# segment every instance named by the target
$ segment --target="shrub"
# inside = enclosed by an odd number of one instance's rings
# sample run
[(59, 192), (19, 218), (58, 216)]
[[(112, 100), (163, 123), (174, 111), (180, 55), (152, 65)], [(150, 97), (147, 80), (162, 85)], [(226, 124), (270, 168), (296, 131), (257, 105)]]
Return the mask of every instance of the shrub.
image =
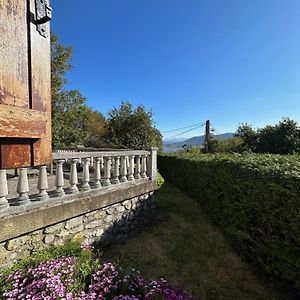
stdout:
[(160, 173), (158, 171), (157, 174), (157, 184), (158, 190), (164, 183), (164, 179)]
[[(89, 245), (79, 247), (78, 243), (71, 243), (66, 246), (54, 247), (50, 249), (39, 253), (29, 260), (21, 261), (10, 269), (4, 270), (0, 275), (0, 299), (7, 300), (27, 299), (70, 300), (97, 300), (101, 299), (124, 300), (152, 300), (156, 299), (160, 300), (174, 300), (195, 299), (185, 291), (171, 287), (168, 284), (163, 278), (156, 281), (147, 281), (134, 269), (129, 272), (125, 272), (118, 266), (110, 262), (106, 263), (100, 264), (93, 254)], [(61, 256), (61, 254), (70, 254), (71, 252), (72, 256)], [(44, 254), (45, 259), (41, 260)], [(53, 253), (52, 259), (50, 254)]]
[(300, 289), (300, 279), (299, 275), (300, 263), (300, 167), (299, 156), (259, 155), (250, 154), (202, 155), (192, 155), (188, 153), (179, 155), (158, 156), (158, 165), (162, 174), (166, 179), (175, 184), (191, 196), (198, 199), (211, 217), (227, 234), (231, 239), (236, 249), (266, 272), (277, 278), (283, 283), (298, 290)]

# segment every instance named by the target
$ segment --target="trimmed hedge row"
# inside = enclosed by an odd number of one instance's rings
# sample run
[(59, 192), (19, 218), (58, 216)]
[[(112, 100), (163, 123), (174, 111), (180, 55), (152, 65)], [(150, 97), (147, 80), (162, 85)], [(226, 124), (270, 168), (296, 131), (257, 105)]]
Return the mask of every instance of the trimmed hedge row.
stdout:
[(197, 198), (214, 221), (228, 234), (237, 250), (266, 272), (280, 280), (282, 284), (300, 291), (300, 156), (259, 155), (250, 154), (242, 155), (235, 154), (215, 155), (195, 155), (187, 153), (179, 155), (164, 155), (158, 157), (158, 163), (159, 171), (165, 179), (173, 183), (192, 197)]

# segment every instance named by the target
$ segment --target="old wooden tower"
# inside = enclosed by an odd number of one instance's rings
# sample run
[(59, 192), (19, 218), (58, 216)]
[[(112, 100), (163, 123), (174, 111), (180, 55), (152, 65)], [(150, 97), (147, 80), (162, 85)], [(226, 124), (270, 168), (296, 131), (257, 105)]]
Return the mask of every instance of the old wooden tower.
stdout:
[(0, 169), (13, 168), (48, 164), (51, 160), (51, 110), (50, 61), (50, 30), (51, 8), (48, 0), (0, 0)]

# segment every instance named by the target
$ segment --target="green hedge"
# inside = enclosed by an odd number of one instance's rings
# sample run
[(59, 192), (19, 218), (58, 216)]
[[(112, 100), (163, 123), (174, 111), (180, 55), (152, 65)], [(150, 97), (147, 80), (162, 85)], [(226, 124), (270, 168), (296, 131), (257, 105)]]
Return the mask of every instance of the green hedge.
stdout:
[(158, 157), (158, 167), (165, 179), (175, 184), (189, 195), (198, 199), (210, 216), (228, 235), (232, 240), (235, 248), (267, 273), (279, 279), (281, 283), (300, 291), (300, 156), (258, 155), (251, 154), (241, 155), (236, 154), (224, 155), (195, 155), (187, 153), (180, 155), (166, 155)]

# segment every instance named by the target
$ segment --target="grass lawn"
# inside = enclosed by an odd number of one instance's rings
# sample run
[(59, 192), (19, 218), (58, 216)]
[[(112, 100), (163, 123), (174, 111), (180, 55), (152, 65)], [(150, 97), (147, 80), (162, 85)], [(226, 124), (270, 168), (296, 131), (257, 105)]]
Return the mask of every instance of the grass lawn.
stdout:
[(155, 196), (159, 212), (157, 220), (140, 234), (122, 244), (116, 245), (105, 250), (101, 259), (117, 262), (124, 268), (137, 268), (148, 279), (163, 277), (167, 279), (172, 285), (184, 288), (202, 300), (235, 299), (244, 300), (248, 299), (267, 300), (288, 299), (273, 288), (260, 280), (251, 269), (232, 249), (218, 228), (212, 225), (198, 203), (185, 195), (171, 184), (165, 183)]

